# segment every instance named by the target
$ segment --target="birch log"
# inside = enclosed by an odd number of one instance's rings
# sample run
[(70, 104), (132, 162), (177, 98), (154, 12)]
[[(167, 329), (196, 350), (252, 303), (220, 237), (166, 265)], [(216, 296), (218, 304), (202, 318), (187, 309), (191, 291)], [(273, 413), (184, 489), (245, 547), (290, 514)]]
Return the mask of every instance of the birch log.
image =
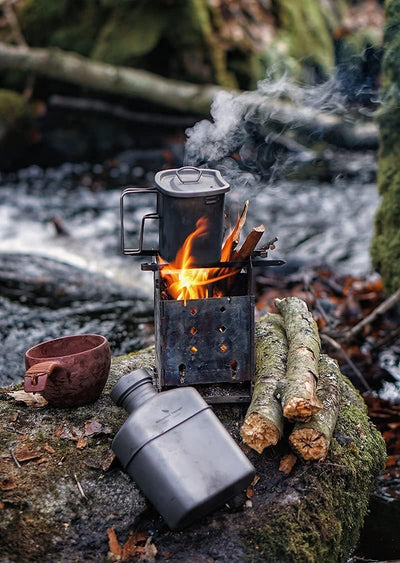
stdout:
[(341, 375), (337, 362), (333, 359), (326, 355), (321, 354), (319, 362), (319, 378), (317, 388), (317, 394), (322, 404), (322, 409), (311, 417), (311, 419), (307, 422), (296, 424), (289, 438), (289, 442), (293, 450), (301, 457), (305, 460), (322, 460), (326, 458), (338, 415), (340, 399), (340, 387)]
[(285, 376), (287, 357), (287, 343), (282, 316), (274, 314), (269, 314), (257, 323), (256, 334), (255, 363), (256, 367), (255, 374), (255, 385), (251, 403), (247, 412), (241, 431), (241, 435), (245, 443), (261, 454), (266, 447), (276, 444), (283, 434), (283, 417), (281, 405), (275, 394), (278, 382)]
[(275, 300), (276, 307), (283, 317), (289, 347), (286, 377), (281, 383), (279, 389), (284, 416), (290, 420), (303, 422), (309, 420), (314, 413), (321, 409), (321, 404), (316, 394), (316, 384), (318, 377), (318, 363), (321, 346), (317, 326), (304, 301), (295, 297)]

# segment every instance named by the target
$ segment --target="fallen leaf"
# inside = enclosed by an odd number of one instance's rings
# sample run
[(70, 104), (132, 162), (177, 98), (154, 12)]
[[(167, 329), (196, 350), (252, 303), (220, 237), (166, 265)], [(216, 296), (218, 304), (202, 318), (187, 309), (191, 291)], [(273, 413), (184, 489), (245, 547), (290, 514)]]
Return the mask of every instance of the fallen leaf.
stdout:
[(32, 450), (30, 450), (28, 446), (24, 445), (16, 448), (15, 447), (14, 453), (15, 457), (18, 461), (19, 462), (29, 461), (35, 459), (40, 458), (42, 454), (39, 452)]
[(280, 462), (279, 469), (279, 470), (287, 475), (289, 475), (297, 461), (297, 457), (292, 453), (290, 453), (283, 457)]
[(142, 555), (139, 556), (139, 561), (142, 561), (150, 563), (154, 562), (157, 554), (158, 552), (157, 548), (152, 541), (153, 538), (150, 535), (146, 541), (145, 546), (144, 546)]
[(8, 478), (6, 477), (0, 481), (0, 489), (4, 491), (15, 489), (17, 486), (15, 482), (12, 478)]
[(56, 450), (54, 448), (47, 444), (45, 444), (44, 447), (44, 449), (48, 452), (52, 454), (56, 453)]
[(104, 470), (102, 471), (106, 471), (109, 469), (116, 457), (115, 453), (111, 450), (110, 449), (108, 455), (105, 456), (101, 462), (101, 468)]
[(114, 528), (110, 528), (106, 530), (108, 536), (109, 552), (114, 555), (121, 557), (122, 555), (122, 548), (119, 543), (115, 532)]
[(254, 486), (259, 482), (260, 478), (258, 475), (255, 475), (251, 483), (251, 486)]
[(11, 417), (10, 422), (16, 422), (18, 418), (19, 414), (19, 412), (17, 412)]
[(254, 490), (252, 486), (251, 485), (247, 488), (246, 493), (246, 495), (248, 499), (251, 499), (254, 495)]
[(20, 402), (24, 402), (28, 406), (30, 406), (35, 408), (39, 408), (47, 405), (47, 401), (42, 395), (38, 394), (31, 393), (27, 393), (24, 391), (17, 391), (13, 392), (6, 393), (10, 396), (13, 397), (16, 401)]
[(132, 531), (127, 540), (122, 548), (122, 561), (127, 561), (133, 556), (144, 553), (144, 547), (136, 545), (140, 542), (143, 542), (149, 539), (149, 536), (143, 532)]
[(39, 465), (43, 463), (45, 463), (49, 461), (48, 458), (44, 457), (43, 457), (36, 461), (36, 464)]
[(0, 501), (0, 510), (3, 510), (5, 508), (5, 504), (4, 503)]
[(86, 447), (87, 445), (87, 440), (83, 438), (79, 438), (76, 445), (77, 449), (82, 449)]
[(97, 421), (95, 420), (89, 420), (85, 422), (85, 427), (84, 436), (87, 437), (100, 434), (108, 434), (112, 433), (112, 431), (108, 426), (104, 426)]

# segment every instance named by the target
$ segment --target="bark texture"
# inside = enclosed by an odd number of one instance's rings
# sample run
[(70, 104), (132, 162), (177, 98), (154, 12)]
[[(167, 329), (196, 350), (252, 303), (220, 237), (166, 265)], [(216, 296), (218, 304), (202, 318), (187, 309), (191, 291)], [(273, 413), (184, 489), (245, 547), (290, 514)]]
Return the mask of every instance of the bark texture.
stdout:
[(322, 406), (316, 394), (316, 383), (318, 379), (318, 363), (321, 346), (317, 326), (304, 301), (294, 297), (289, 297), (281, 300), (276, 298), (275, 303), (283, 318), (289, 347), (286, 376), (279, 387), (284, 416), (290, 420), (303, 422), (309, 419), (312, 415), (320, 410)]
[(285, 376), (287, 357), (287, 341), (282, 318), (275, 314), (269, 314), (258, 322), (256, 336), (258, 343), (255, 361), (256, 365), (254, 390), (251, 403), (248, 409), (241, 431), (241, 435), (245, 443), (261, 454), (266, 447), (276, 444), (283, 434), (283, 417), (281, 404), (275, 395), (278, 382)]
[(333, 433), (335, 428), (340, 401), (341, 385), (340, 371), (337, 362), (328, 356), (321, 354), (319, 362), (319, 375), (317, 389), (317, 395), (322, 404), (321, 410), (313, 415), (308, 422), (300, 423), (296, 423), (292, 432), (289, 438), (289, 443), (296, 453), (304, 460), (320, 460), (326, 458)]

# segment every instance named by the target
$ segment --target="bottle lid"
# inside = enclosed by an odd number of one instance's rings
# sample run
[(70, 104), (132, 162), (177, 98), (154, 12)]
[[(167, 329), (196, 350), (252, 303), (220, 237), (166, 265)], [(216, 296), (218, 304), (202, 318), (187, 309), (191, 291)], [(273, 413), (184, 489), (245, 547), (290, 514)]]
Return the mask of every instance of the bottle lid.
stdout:
[(113, 388), (111, 392), (111, 397), (114, 402), (119, 406), (122, 404), (127, 394), (132, 392), (140, 386), (147, 383), (152, 383), (152, 377), (150, 372), (145, 368), (141, 368), (135, 370), (124, 376), (119, 380)]
[(169, 196), (176, 197), (198, 197), (222, 194), (229, 191), (230, 186), (223, 178), (221, 174), (218, 170), (210, 169), (201, 169), (189, 166), (187, 166), (177, 169), (171, 169), (159, 171), (155, 176), (155, 182), (159, 191)]

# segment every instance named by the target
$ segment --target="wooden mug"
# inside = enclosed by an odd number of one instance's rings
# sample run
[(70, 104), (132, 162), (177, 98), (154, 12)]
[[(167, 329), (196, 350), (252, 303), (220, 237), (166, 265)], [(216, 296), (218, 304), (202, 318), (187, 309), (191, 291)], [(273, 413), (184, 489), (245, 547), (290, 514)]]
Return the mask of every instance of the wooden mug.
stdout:
[(97, 334), (83, 334), (59, 338), (41, 343), (29, 349), (25, 354), (25, 362), (26, 370), (24, 384), (25, 392), (41, 393), (50, 405), (64, 408), (81, 406), (95, 401), (100, 395), (105, 385), (109, 372), (111, 360), (111, 355), (109, 343), (105, 337)]

